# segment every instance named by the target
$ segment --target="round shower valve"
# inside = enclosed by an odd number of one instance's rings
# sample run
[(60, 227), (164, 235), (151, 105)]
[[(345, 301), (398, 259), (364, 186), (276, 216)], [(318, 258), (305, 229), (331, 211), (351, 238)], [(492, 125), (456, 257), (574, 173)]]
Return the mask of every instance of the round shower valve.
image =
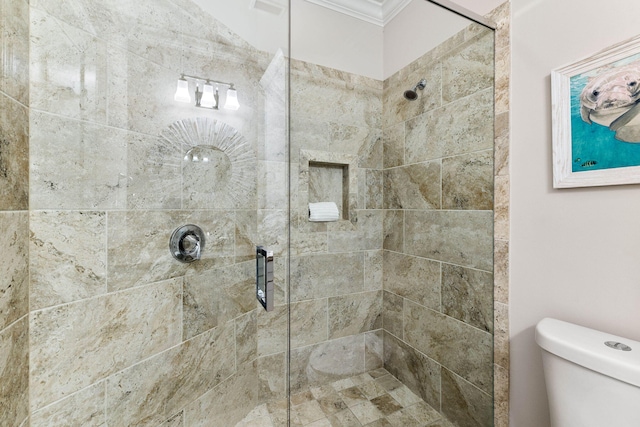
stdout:
[(205, 238), (203, 230), (199, 227), (193, 224), (189, 224), (177, 228), (173, 233), (170, 239), (170, 252), (175, 259), (184, 263), (190, 263), (201, 259), (201, 255), (205, 245)]

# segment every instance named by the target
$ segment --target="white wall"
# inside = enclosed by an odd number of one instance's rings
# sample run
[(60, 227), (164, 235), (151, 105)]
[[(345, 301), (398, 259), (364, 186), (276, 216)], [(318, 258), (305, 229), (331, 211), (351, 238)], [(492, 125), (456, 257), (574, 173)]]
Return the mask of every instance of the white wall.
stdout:
[(640, 3), (636, 0), (512, 0), (512, 55), (511, 230), (511, 283), (510, 306), (511, 350), (511, 427), (548, 427), (548, 415), (540, 352), (534, 342), (534, 325), (547, 315), (640, 341), (640, 185), (560, 190), (552, 190), (551, 151), (550, 71), (638, 34)]
[(470, 21), (425, 0), (413, 0), (384, 27), (384, 66), (383, 79), (387, 78), (406, 66), (469, 25)]
[(291, 6), (291, 56), (297, 59), (377, 79), (382, 78), (383, 60), (382, 49), (383, 31), (382, 27), (331, 10), (303, 0), (293, 0)]

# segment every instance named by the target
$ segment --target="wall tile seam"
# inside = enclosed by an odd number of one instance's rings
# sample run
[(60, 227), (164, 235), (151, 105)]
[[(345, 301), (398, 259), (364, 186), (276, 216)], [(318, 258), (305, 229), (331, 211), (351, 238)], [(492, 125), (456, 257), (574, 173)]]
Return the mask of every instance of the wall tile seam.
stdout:
[[(402, 295), (396, 293), (391, 290), (385, 289), (384, 292), (392, 295), (395, 297), (400, 298), (402, 299), (403, 311), (402, 316), (403, 314), (403, 323), (404, 321), (404, 305), (405, 300), (406, 300), (417, 305), (418, 305), (423, 308), (429, 308), (439, 314), (444, 314), (441, 310), (443, 306), (442, 307), (442, 302), (439, 303), (440, 307), (439, 309), (434, 309), (419, 303), (417, 301)], [(383, 318), (384, 316), (384, 312), (386, 311), (384, 308), (384, 302), (383, 305)], [(442, 297), (442, 292), (440, 292), (440, 297)]]
[(440, 158), (439, 178), (439, 182), (440, 198), (439, 203), (440, 207), (437, 209), (441, 210), (443, 209), (445, 201), (445, 171), (444, 158), (442, 158), (441, 160)]
[[(331, 336), (331, 331), (329, 315), (329, 297), (327, 297), (324, 306), (323, 310), (325, 311), (326, 317), (326, 334), (320, 342), (326, 342)], [(364, 277), (363, 279), (363, 284), (364, 282)], [(291, 311), (291, 308), (288, 310)]]
[[(26, 210), (15, 210), (14, 212), (45, 213), (55, 213), (59, 212), (68, 213), (81, 213), (83, 212), (90, 213), (123, 214), (139, 214), (162, 213), (205, 213), (209, 212), (220, 213), (227, 213), (231, 214), (257, 211), (260, 212), (286, 212), (286, 209), (271, 208), (239, 209), (207, 208), (182, 208), (178, 207), (164, 208), (106, 208), (76, 207), (74, 208), (37, 208)], [(13, 211), (4, 211), (0, 210), (0, 212), (11, 212)]]
[(0, 91), (0, 96), (4, 96), (5, 97), (10, 101), (11, 101), (28, 110), (29, 110), (29, 100), (27, 95), (27, 103), (26, 105), (19, 100), (15, 98), (9, 94), (1, 90)]
[[(104, 251), (104, 281), (106, 293), (110, 291), (110, 279), (109, 268), (110, 264), (109, 249), (109, 236), (111, 229), (109, 225), (109, 216), (106, 210), (103, 215), (105, 216), (104, 223), (103, 245)], [(184, 302), (184, 279), (181, 284), (181, 291), (182, 299)], [(181, 337), (183, 337), (184, 333), (183, 327), (181, 330)], [(102, 211), (97, 211), (98, 213)], [(30, 262), (31, 264), (31, 257)]]
[(457, 264), (448, 261), (434, 260), (436, 259), (426, 258), (422, 257), (408, 253), (402, 252), (395, 252), (395, 253), (408, 256), (430, 261), (437, 262), (457, 267), (475, 271), (491, 274), (495, 274), (493, 270), (483, 270), (476, 267), (468, 266)]
[[(435, 48), (427, 52), (395, 73), (383, 80), (385, 84), (384, 91), (392, 90), (391, 89), (392, 80), (394, 86), (398, 86), (400, 82), (406, 79), (412, 74), (416, 73), (418, 68), (424, 68), (431, 65), (441, 63), (446, 59), (454, 54), (452, 53), (465, 45), (473, 45), (473, 39), (462, 40), (448, 48), (443, 53), (437, 53), (438, 47)], [(452, 41), (467, 29), (463, 29), (446, 40), (442, 43), (447, 43)], [(486, 36), (486, 32), (473, 37), (478, 38)]]
[(443, 61), (447, 59), (447, 54), (452, 51), (450, 49), (441, 55), (432, 55), (433, 50), (426, 53), (416, 59), (411, 63), (392, 75), (382, 80), (384, 86), (382, 92), (384, 99), (388, 101), (390, 93), (400, 89), (406, 84), (407, 85), (415, 86), (416, 81), (413, 80), (426, 70), (433, 71), (442, 64)]
[(314, 302), (325, 299), (326, 299), (328, 304), (330, 299), (343, 299), (344, 297), (348, 297), (366, 294), (370, 294), (384, 291), (381, 288), (379, 289), (364, 289), (360, 291), (341, 294), (329, 296), (323, 296), (319, 298), (310, 298), (302, 300), (293, 300), (288, 304), (280, 304), (279, 307), (285, 307), (289, 305)]
[[(507, 108), (503, 110), (496, 110), (495, 113), (496, 116), (503, 114), (509, 114), (511, 110), (508, 108)], [(509, 122), (509, 131), (508, 131), (509, 133), (511, 129), (510, 124), (510, 119)]]
[(107, 382), (105, 378), (102, 391), (104, 394), (103, 415), (105, 423), (105, 426), (108, 426), (108, 416), (109, 412), (108, 410), (109, 406), (108, 395), (108, 391)]
[(102, 389), (104, 387), (105, 397), (105, 402), (103, 410), (106, 412), (107, 401), (106, 396), (106, 389), (107, 377), (86, 386), (81, 389), (74, 392), (46, 405), (41, 407), (34, 410), (30, 410), (30, 416), (34, 416), (40, 412), (44, 411), (74, 397), (79, 394), (84, 392), (93, 387), (95, 387), (103, 383)]
[[(346, 119), (342, 121), (331, 120), (327, 121), (317, 120), (317, 116), (307, 116), (302, 114), (298, 114), (298, 119), (301, 119), (305, 121), (311, 121), (317, 124), (318, 123), (337, 127), (350, 128), (360, 130), (369, 131), (363, 139), (363, 141), (367, 139), (375, 132), (383, 132), (383, 126), (374, 124), (368, 125), (365, 123), (360, 123), (354, 124), (352, 119)], [(334, 152), (340, 154), (351, 154), (359, 157), (358, 153), (354, 153), (346, 151), (316, 149), (313, 151), (328, 152)], [(348, 139), (344, 140), (327, 137), (322, 140), (330, 144), (348, 141)], [(291, 164), (296, 164), (300, 162), (292, 161)], [(366, 112), (367, 117), (370, 117), (370, 113)], [(296, 127), (295, 122), (292, 127)]]
[[(179, 70), (173, 69), (164, 64), (160, 63), (137, 52), (129, 49), (129, 44), (121, 44), (101, 35), (95, 34), (73, 24), (74, 23), (63, 20), (45, 10), (41, 9), (36, 6), (30, 5), (30, 9), (32, 8), (42, 13), (51, 19), (55, 20), (60, 25), (70, 27), (76, 31), (84, 34), (97, 41), (106, 45), (106, 50), (113, 49), (122, 51), (137, 58), (148, 62), (166, 71), (174, 72), (178, 75), (181, 74)], [(236, 50), (243, 53), (242, 60), (238, 60), (237, 57), (224, 53), (219, 52), (215, 50), (211, 51), (198, 51), (212, 59), (218, 59), (236, 63), (240, 65), (245, 65), (248, 61), (250, 66), (254, 66), (263, 73), (267, 67), (262, 64), (261, 51), (255, 50), (249, 45), (245, 47), (232, 46), (232, 50)], [(184, 56), (185, 48), (175, 49), (180, 50)], [(30, 51), (33, 42), (29, 41)], [(28, 16), (32, 17), (31, 9)], [(28, 29), (31, 33), (31, 24)], [(31, 89), (31, 80), (28, 85)], [(184, 35), (181, 31), (180, 36)]]
[[(505, 345), (506, 349), (505, 356), (507, 362), (508, 363), (510, 358), (509, 351), (510, 346), (509, 333), (509, 304), (495, 301), (495, 307), (499, 306), (503, 308), (504, 317), (502, 322), (497, 322), (499, 314), (498, 310), (494, 310), (494, 325), (500, 326), (495, 329), (502, 331), (507, 339)], [(494, 354), (497, 352), (502, 353), (501, 347), (494, 347)], [(509, 365), (507, 364), (507, 366), (502, 367), (509, 370)], [(495, 342), (495, 336), (494, 338), (494, 344)]]
[[(489, 393), (479, 387), (462, 376), (452, 369), (425, 354), (408, 343), (398, 338), (394, 335), (389, 332), (385, 331), (390, 335), (392, 335), (401, 342), (405, 345), (410, 348), (417, 353), (422, 355), (436, 364), (441, 368), (439, 369), (444, 369), (450, 372), (459, 380), (472, 387), (493, 401), (493, 391), (495, 383), (494, 376), (495, 375), (491, 375), (491, 382), (490, 386), (492, 393)], [(442, 403), (442, 394), (440, 397)], [(439, 385), (442, 387), (442, 384)]]
[[(381, 329), (379, 328), (375, 329), (363, 330), (355, 334), (347, 335), (333, 335), (329, 334), (327, 339), (325, 340), (319, 341), (315, 343), (315, 345), (322, 344), (330, 340), (333, 340), (349, 338), (358, 339), (362, 334), (362, 338), (365, 339), (367, 334), (375, 333), (377, 331)], [(299, 349), (301, 347), (295, 347), (295, 349)]]
[[(379, 329), (371, 330), (357, 333), (357, 334), (350, 335), (324, 340), (298, 347), (292, 347), (291, 350), (299, 351), (305, 349), (309, 349), (313, 347), (317, 347), (319, 345), (323, 345), (328, 343), (335, 342), (349, 338), (359, 339), (362, 334), (362, 336), (383, 330), (380, 327)], [(284, 352), (279, 352), (270, 354), (271, 355), (280, 354)]]
[(123, 131), (136, 135), (155, 138), (161, 138), (161, 133), (155, 134), (146, 133), (127, 128), (114, 126), (106, 123), (82, 119), (61, 114), (33, 107), (29, 107), (30, 112), (29, 116), (30, 120), (30, 125), (36, 125), (35, 120), (38, 120), (30, 113), (32, 112), (57, 118), (85, 124), (98, 126), (102, 128)]
[(20, 427), (28, 427), (26, 426), (30, 425), (30, 415), (27, 415), (27, 416), (22, 422), (20, 425)]
[[(332, 302), (329, 300), (346, 299), (343, 297), (352, 297), (365, 294), (371, 294), (368, 296), (373, 296), (373, 294), (381, 293), (384, 291), (381, 289), (374, 289), (370, 290), (366, 290), (359, 292), (338, 295), (325, 297), (306, 301), (316, 301), (322, 299), (327, 299), (327, 310)], [(297, 304), (297, 302), (291, 304)], [(363, 300), (358, 300), (361, 301)]]
[(2, 329), (0, 331), (0, 335), (2, 335), (6, 333), (8, 334), (13, 327), (17, 327), (16, 325), (22, 321), (26, 321), (27, 329), (28, 332), (29, 330), (29, 312), (26, 312), (26, 313), (6, 326)]
[(4, 210), (0, 209), (0, 216), (4, 215), (5, 214), (22, 214), (31, 212), (31, 211), (27, 209), (9, 210)]
[(491, 213), (495, 213), (493, 209), (489, 210), (471, 209), (435, 209), (401, 208), (385, 208), (379, 210), (388, 211), (400, 211), (412, 213), (432, 213), (436, 212), (445, 214), (446, 213), (454, 213), (452, 214), (461, 213), (484, 213), (486, 214)]
[[(435, 108), (422, 114), (427, 114), (427, 113), (454, 106), (454, 104), (467, 100), (484, 92), (491, 92), (495, 91), (495, 85), (496, 87), (495, 80), (492, 85), (482, 88), (480, 88), (474, 92), (461, 97), (457, 98), (445, 103), (442, 99), (441, 105)], [(492, 98), (491, 102), (486, 105), (489, 106), (495, 103), (494, 99)], [(444, 89), (440, 91), (444, 94)], [(444, 82), (440, 83), (444, 85)]]
[[(108, 399), (107, 386), (108, 382), (113, 380), (113, 377), (123, 374), (124, 372), (134, 368), (141, 364), (150, 362), (151, 360), (162, 356), (166, 353), (186, 344), (189, 341), (193, 340), (196, 337), (193, 337), (181, 342), (159, 352), (151, 355), (139, 361), (120, 370), (106, 376), (64, 397), (53, 402), (49, 403), (42, 407), (30, 410), (30, 414), (35, 414), (49, 407), (56, 405), (92, 387), (99, 385), (100, 383), (104, 383), (105, 391), (105, 412), (108, 405)], [(232, 373), (223, 379), (221, 379), (219, 383), (196, 398), (193, 401), (197, 400), (205, 394), (214, 389), (224, 382), (238, 373), (237, 367), (234, 360), (234, 368)], [(261, 357), (257, 357), (245, 363), (252, 363)], [(31, 382), (31, 370), (30, 372), (30, 384)], [(182, 410), (187, 407), (180, 409)]]
[[(376, 251), (380, 249), (359, 249), (352, 251), (342, 251), (332, 252), (328, 253), (323, 251), (319, 254), (326, 255), (340, 255), (359, 254), (367, 252)], [(306, 254), (306, 253), (301, 255), (292, 256), (289, 258), (296, 259), (296, 258), (301, 259), (313, 257), (319, 255), (317, 253)], [(333, 231), (326, 230), (328, 231), (323, 231), (317, 232), (317, 234), (334, 233), (337, 231), (331, 230)], [(378, 211), (383, 211), (383, 209), (379, 209)], [(313, 232), (308, 234), (314, 234)], [(349, 232), (351, 231), (346, 231)], [(352, 231), (355, 232), (357, 231)]]
[[(459, 153), (440, 157), (436, 157), (415, 162), (411, 163), (405, 163), (401, 165), (394, 166), (388, 167), (381, 169), (383, 172), (391, 170), (400, 169), (416, 165), (421, 165), (427, 163), (431, 163), (439, 161), (442, 162), (443, 160), (454, 159), (475, 154), (480, 154), (488, 152), (492, 152), (492, 159), (495, 152), (493, 148), (484, 148), (482, 149), (464, 152)], [(494, 177), (499, 175), (493, 175)]]
[[(229, 380), (239, 372), (235, 366), (234, 371), (228, 376), (222, 379), (214, 386), (208, 389), (201, 394), (196, 396), (173, 414), (169, 415), (167, 419), (163, 421), (161, 425), (165, 425), (166, 421), (170, 420), (178, 414), (182, 412), (186, 413), (189, 406), (196, 402), (207, 394), (215, 390), (223, 385), (223, 383)], [(88, 386), (80, 391), (83, 391), (91, 387), (95, 386), (100, 382), (104, 382), (104, 406), (102, 410), (104, 418), (107, 426), (111, 420), (112, 421), (109, 409), (109, 404), (108, 381), (111, 377), (124, 371), (121, 371)], [(35, 411), (30, 414), (34, 415), (48, 407), (55, 405), (81, 392), (79, 391), (78, 391), (57, 401)], [(246, 363), (253, 363), (251, 360)]]
[[(237, 346), (238, 340), (237, 327), (238, 327), (237, 323), (234, 319), (233, 322), (233, 362), (233, 369), (234, 373), (238, 371), (238, 344)], [(181, 321), (181, 326), (184, 325), (184, 320), (182, 323)], [(182, 308), (183, 306), (184, 305), (179, 306)], [(257, 349), (257, 345), (256, 346), (256, 351)], [(183, 336), (182, 334), (181, 337)], [(257, 344), (257, 340), (256, 343)]]
[[(487, 91), (492, 88), (485, 88), (478, 92), (475, 92), (466, 96), (452, 101), (434, 108), (426, 111), (415, 116), (410, 117), (404, 120), (399, 121), (392, 124), (383, 128), (382, 133), (397, 126), (404, 125), (405, 129), (408, 122), (418, 119), (422, 116), (431, 115), (433, 116), (433, 113), (443, 109), (447, 108), (456, 107), (452, 104), (455, 104), (467, 98), (472, 97), (483, 91)], [(493, 147), (489, 147), (482, 150), (494, 149)], [(406, 141), (406, 129), (403, 135)], [(499, 114), (494, 112), (495, 115)], [(406, 159), (406, 153), (405, 156)]]
[[(384, 329), (384, 332), (390, 335), (414, 351), (423, 356), (435, 364), (439, 366), (440, 369), (446, 369), (460, 379), (469, 385), (473, 387), (478, 391), (490, 398), (492, 397), (492, 395), (483, 390), (479, 388), (474, 384), (470, 382), (456, 373), (456, 372), (428, 356), (428, 355), (417, 349), (407, 342), (388, 331)], [(493, 378), (492, 381), (493, 384)]]
[(494, 175), (494, 181), (496, 178), (505, 177), (510, 177), (510, 170), (504, 170), (509, 168), (509, 166), (510, 162), (508, 156), (506, 159), (507, 167), (502, 167), (499, 173), (495, 174)]
[[(286, 355), (287, 351), (286, 350), (282, 350), (270, 353), (259, 353), (259, 348), (258, 350), (258, 354), (255, 359), (253, 359), (246, 363), (252, 363), (261, 359), (281, 355)], [(310, 344), (313, 345), (318, 345), (316, 344)]]
[[(301, 118), (312, 121), (316, 124), (332, 125), (336, 125), (358, 129), (378, 131), (383, 131), (384, 129), (382, 125), (370, 125), (359, 123), (353, 124), (352, 121), (346, 123), (342, 121), (332, 120), (318, 120), (318, 115), (312, 115), (306, 116), (302, 114), (297, 114), (298, 120)], [(346, 151), (328, 150), (323, 150), (315, 148), (301, 148), (301, 151), (310, 152), (326, 152), (328, 151), (332, 153), (357, 155), (357, 153), (351, 153)], [(328, 142), (342, 142), (345, 140), (328, 138)], [(272, 162), (286, 163), (283, 161), (269, 160)], [(292, 126), (295, 127), (295, 121)], [(315, 162), (319, 164), (324, 162)], [(363, 138), (363, 142), (367, 139)], [(291, 162), (292, 164), (299, 162)], [(312, 160), (310, 161), (314, 162), (316, 161)]]
[[(458, 319), (447, 314), (442, 311), (437, 310), (431, 307), (426, 306), (409, 298), (396, 294), (394, 292), (387, 290), (384, 292), (388, 292), (398, 297), (403, 299), (403, 323), (404, 321), (404, 311), (405, 301), (409, 302), (431, 311), (437, 314), (444, 316), (449, 319), (478, 331), (490, 336), (493, 338), (494, 332), (487, 331), (479, 328), (471, 324), (467, 323), (462, 320)], [(441, 306), (441, 310), (445, 308)], [(404, 324), (403, 326), (403, 332), (404, 330)], [(495, 330), (495, 324), (494, 327)]]
[[(309, 62), (304, 60), (293, 58), (289, 58), (292, 73), (300, 73), (301, 76), (326, 80), (334, 79), (341, 84), (363, 82), (379, 82), (381, 80), (360, 75), (319, 64)], [(343, 77), (349, 77), (350, 79), (347, 83)]]
[[(402, 235), (401, 248), (400, 248), (402, 253), (407, 253), (407, 240), (408, 240), (406, 235), (407, 225), (407, 214), (405, 210), (400, 210), (401, 218)], [(383, 233), (384, 231), (384, 222), (383, 224)], [(396, 228), (395, 224), (394, 226), (394, 230)], [(383, 245), (384, 243), (384, 238), (383, 240)]]
[[(122, 293), (137, 291), (146, 288), (159, 285), (173, 281), (178, 280), (182, 281), (185, 276), (177, 276), (170, 278), (164, 279), (154, 282), (127, 288), (110, 291), (106, 293), (92, 296), (87, 298), (80, 299), (51, 306), (39, 308), (35, 310), (30, 311), (30, 314), (37, 314), (44, 311), (48, 311), (80, 303), (85, 303), (89, 301), (107, 297)], [(181, 294), (181, 301), (183, 298), (183, 294)], [(182, 286), (181, 291), (182, 293)]]
[[(494, 172), (494, 182), (496, 178), (506, 177), (510, 177), (510, 174), (508, 170), (501, 170), (500, 172), (496, 174)], [(504, 169), (506, 168), (502, 168), (500, 169)], [(507, 161), (508, 163), (508, 158)]]
[[(467, 270), (478, 271), (484, 273), (494, 274), (494, 271), (484, 270), (480, 269), (480, 268), (462, 265), (447, 261), (444, 261), (431, 258), (422, 257), (418, 255), (415, 255), (404, 252), (400, 252), (394, 251), (390, 249), (383, 249), (383, 251), (388, 252), (399, 255), (403, 255), (408, 257), (422, 259), (420, 260), (425, 260), (438, 263), (442, 265), (443, 264), (451, 265), (455, 267), (463, 268)], [(385, 277), (383, 272), (383, 278)]]

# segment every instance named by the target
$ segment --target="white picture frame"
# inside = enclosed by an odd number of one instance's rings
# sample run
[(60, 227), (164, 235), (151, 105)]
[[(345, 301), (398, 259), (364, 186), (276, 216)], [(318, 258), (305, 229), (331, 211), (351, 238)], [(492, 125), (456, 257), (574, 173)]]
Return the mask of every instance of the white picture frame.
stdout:
[[(640, 35), (613, 46), (582, 60), (555, 70), (551, 71), (553, 188), (565, 188), (633, 184), (640, 183), (640, 150), (640, 142), (636, 134), (640, 135), (640, 127), (635, 128), (635, 123), (640, 121), (640, 75)], [(637, 103), (627, 106), (627, 101), (614, 111), (624, 113), (619, 116), (609, 113), (606, 117), (603, 112), (605, 95), (619, 92), (619, 81), (626, 81), (630, 103), (637, 97)], [(638, 75), (638, 93), (631, 92), (632, 78)], [(580, 153), (592, 152), (583, 158)], [(599, 161), (600, 156), (607, 161)], [(614, 120), (607, 126), (609, 119)], [(615, 84), (617, 89), (610, 89)], [(611, 107), (608, 112), (615, 110)]]

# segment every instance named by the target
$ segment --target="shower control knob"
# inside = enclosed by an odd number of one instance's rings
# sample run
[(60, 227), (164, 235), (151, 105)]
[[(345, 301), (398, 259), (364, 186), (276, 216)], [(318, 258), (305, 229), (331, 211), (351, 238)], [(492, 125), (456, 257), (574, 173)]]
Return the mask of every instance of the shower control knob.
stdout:
[(185, 263), (190, 263), (201, 259), (201, 255), (205, 244), (205, 238), (204, 233), (201, 228), (195, 225), (189, 224), (178, 228), (174, 231), (170, 239), (170, 251), (173, 257), (178, 260)]

